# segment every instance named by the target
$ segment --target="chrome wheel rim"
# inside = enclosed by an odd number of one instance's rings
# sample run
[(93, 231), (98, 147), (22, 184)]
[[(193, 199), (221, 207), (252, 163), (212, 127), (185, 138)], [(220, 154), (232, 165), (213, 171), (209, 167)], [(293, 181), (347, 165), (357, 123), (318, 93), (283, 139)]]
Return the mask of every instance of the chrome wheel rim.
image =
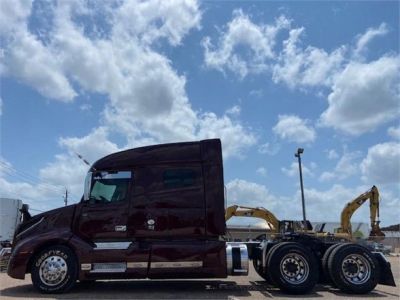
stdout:
[(371, 273), (371, 268), (370, 264), (367, 259), (363, 256), (358, 254), (350, 254), (343, 259), (342, 266), (342, 270), (343, 274), (348, 281), (354, 284), (359, 285), (364, 283), (370, 279)]
[(66, 278), (68, 269), (66, 261), (62, 257), (58, 256), (49, 256), (40, 264), (39, 271), (39, 276), (42, 282), (49, 286), (54, 286), (60, 283)]
[(295, 253), (290, 253), (285, 255), (281, 261), (280, 266), (280, 271), (285, 280), (293, 284), (300, 284), (304, 282), (308, 278), (309, 274), (309, 265), (306, 259), (302, 255)]

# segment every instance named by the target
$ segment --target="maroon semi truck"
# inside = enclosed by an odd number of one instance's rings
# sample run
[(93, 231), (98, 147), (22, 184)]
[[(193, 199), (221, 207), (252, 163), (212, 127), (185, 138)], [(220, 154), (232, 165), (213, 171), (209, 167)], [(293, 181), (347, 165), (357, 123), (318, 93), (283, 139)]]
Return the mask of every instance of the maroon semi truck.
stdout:
[(382, 256), (356, 244), (338, 242), (334, 239), (324, 239), (296, 232), (283, 232), (272, 239), (249, 243), (226, 242), (225, 208), (222, 151), (220, 140), (214, 139), (195, 142), (165, 144), (131, 149), (106, 156), (92, 165), (86, 177), (83, 197), (79, 203), (36, 215), (20, 224), (15, 233), (7, 274), (13, 278), (24, 279), (26, 273), (30, 273), (33, 284), (39, 291), (46, 293), (60, 293), (71, 289), (77, 280), (155, 278), (159, 279), (180, 278), (225, 278), (230, 275), (247, 275), (251, 259), (258, 274), (270, 284), (277, 286), (286, 292), (299, 294), (309, 292), (318, 281), (325, 280), (350, 293), (365, 293), (371, 291), (378, 283), (394, 285), (390, 265)]

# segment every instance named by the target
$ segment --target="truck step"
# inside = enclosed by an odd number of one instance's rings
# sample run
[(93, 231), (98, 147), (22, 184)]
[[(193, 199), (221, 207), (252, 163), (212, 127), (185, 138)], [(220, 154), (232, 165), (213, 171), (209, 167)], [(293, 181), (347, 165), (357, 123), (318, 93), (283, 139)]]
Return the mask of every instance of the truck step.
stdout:
[(91, 271), (89, 272), (94, 273), (118, 273), (125, 272), (127, 268), (127, 264), (125, 262), (123, 263), (94, 263)]

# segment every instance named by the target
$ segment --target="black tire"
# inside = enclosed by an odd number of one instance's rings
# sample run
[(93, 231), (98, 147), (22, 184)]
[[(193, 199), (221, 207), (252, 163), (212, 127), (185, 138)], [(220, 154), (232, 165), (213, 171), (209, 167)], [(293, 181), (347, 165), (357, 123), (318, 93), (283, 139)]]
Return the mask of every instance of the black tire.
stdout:
[(280, 243), (274, 246), (268, 256), (267, 264), (269, 273), (272, 280), (282, 291), (291, 294), (304, 294), (310, 292), (314, 287), (318, 281), (319, 270), (318, 263), (313, 253), (302, 245), (294, 242), (287, 242), (283, 243)]
[(275, 252), (275, 250), (285, 244), (287, 244), (290, 242), (283, 242), (276, 244), (270, 248), (272, 249), (270, 249), (267, 253), (266, 256), (266, 268), (265, 279), (270, 285), (277, 286), (277, 284), (274, 280), (271, 275), (271, 272), (269, 264), (269, 259), (271, 255)]
[(72, 288), (75, 285), (78, 274), (78, 269), (76, 256), (70, 248), (60, 245), (52, 246), (45, 249), (38, 253), (33, 259), (31, 267), (31, 275), (33, 286), (42, 293), (61, 293), (66, 292)]
[(266, 279), (263, 272), (262, 271), (261, 260), (255, 259), (252, 260), (253, 266), (257, 274), (264, 279)]
[(364, 294), (369, 292), (375, 288), (378, 283), (380, 275), (380, 270), (379, 263), (371, 252), (366, 248), (357, 244), (342, 244), (333, 250), (328, 260), (328, 269), (331, 279), (340, 290), (347, 293), (358, 294)]
[(331, 245), (326, 251), (323, 256), (321, 261), (323, 278), (322, 279), (323, 282), (326, 283), (330, 283), (331, 285), (336, 287), (330, 276), (328, 266), (328, 261), (331, 254), (333, 250), (337, 248), (339, 246), (344, 244), (340, 243), (336, 243), (338, 244)]

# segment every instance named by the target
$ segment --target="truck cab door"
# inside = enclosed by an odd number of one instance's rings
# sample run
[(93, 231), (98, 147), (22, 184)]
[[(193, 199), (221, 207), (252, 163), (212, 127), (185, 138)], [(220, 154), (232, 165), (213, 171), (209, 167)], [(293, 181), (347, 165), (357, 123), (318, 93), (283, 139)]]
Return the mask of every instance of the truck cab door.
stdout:
[(93, 247), (92, 251), (86, 255), (84, 263), (90, 264), (91, 268), (87, 271), (92, 276), (102, 276), (103, 273), (121, 273), (130, 278), (143, 278), (147, 276), (147, 272), (149, 259), (149, 249), (135, 240), (127, 231), (128, 214), (130, 207), (130, 195), (134, 184), (132, 171), (120, 171), (118, 172), (95, 172), (85, 184), (85, 195), (84, 200), (79, 204), (75, 224), (75, 233)]
[(127, 237), (126, 229), (129, 206), (129, 194), (131, 183), (131, 172), (124, 172), (111, 173), (105, 172), (98, 172), (97, 175), (93, 176), (90, 191), (88, 198), (80, 203), (80, 211), (78, 210), (76, 229), (76, 234), (86, 241), (94, 243), (99, 242), (117, 242), (125, 240)]

